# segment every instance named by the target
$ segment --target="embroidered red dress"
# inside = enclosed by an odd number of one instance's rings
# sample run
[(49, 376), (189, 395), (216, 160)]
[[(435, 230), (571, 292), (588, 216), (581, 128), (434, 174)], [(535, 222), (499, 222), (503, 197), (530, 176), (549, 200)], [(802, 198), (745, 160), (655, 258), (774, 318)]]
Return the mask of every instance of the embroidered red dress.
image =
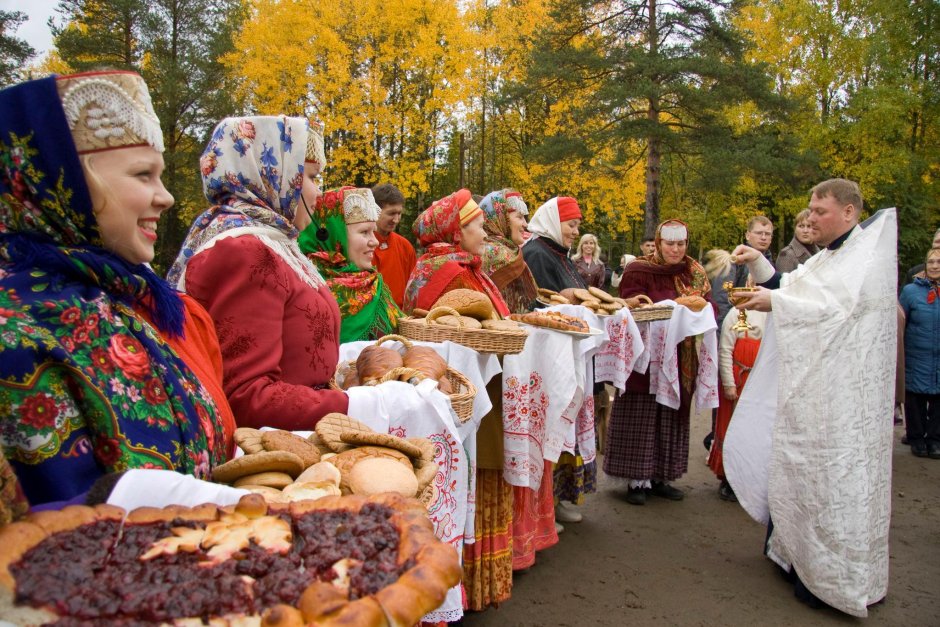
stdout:
[(194, 255), (187, 264), (186, 290), (208, 310), (216, 324), (224, 362), (224, 387), (239, 427), (267, 426), (291, 430), (312, 429), (321, 416), (331, 412), (346, 412), (348, 404), (346, 394), (326, 387), (338, 363), (340, 319), (338, 306), (328, 287), (312, 288), (278, 255), (255, 236), (246, 235), (219, 240), (212, 248)]

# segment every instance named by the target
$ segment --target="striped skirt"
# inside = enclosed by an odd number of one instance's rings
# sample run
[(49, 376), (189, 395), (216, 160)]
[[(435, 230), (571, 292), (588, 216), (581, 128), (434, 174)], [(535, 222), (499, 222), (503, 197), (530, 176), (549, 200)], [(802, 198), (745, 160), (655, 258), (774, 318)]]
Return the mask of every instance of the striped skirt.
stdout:
[(512, 586), (513, 548), (513, 487), (502, 479), (502, 470), (478, 469), (477, 474), (476, 511), (474, 520), (475, 532), (475, 544), (464, 544), (463, 559), (463, 582), (466, 598), (465, 609), (479, 611), (491, 606), (496, 606), (510, 598)]

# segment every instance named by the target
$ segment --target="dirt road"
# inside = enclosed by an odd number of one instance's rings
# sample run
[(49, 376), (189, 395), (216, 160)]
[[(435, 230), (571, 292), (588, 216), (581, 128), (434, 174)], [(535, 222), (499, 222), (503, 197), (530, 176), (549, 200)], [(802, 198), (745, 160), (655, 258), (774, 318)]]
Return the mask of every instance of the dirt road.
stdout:
[(812, 610), (798, 602), (772, 563), (761, 555), (766, 528), (752, 520), (738, 505), (718, 500), (716, 480), (704, 462), (705, 452), (701, 442), (706, 430), (706, 419), (693, 416), (689, 473), (675, 484), (688, 492), (685, 500), (679, 503), (652, 498), (642, 508), (624, 503), (621, 492), (602, 475), (598, 493), (589, 497), (582, 509), (586, 520), (578, 524), (567, 524), (559, 545), (539, 554), (535, 567), (515, 577), (513, 597), (499, 608), (466, 616), (466, 627), (637, 625), (713, 626), (730, 625), (828, 625), (851, 624), (906, 626), (940, 625), (940, 460), (913, 457), (908, 447), (900, 445), (901, 428), (895, 433), (890, 585), (886, 602), (870, 608), (868, 620), (855, 619), (830, 609)]

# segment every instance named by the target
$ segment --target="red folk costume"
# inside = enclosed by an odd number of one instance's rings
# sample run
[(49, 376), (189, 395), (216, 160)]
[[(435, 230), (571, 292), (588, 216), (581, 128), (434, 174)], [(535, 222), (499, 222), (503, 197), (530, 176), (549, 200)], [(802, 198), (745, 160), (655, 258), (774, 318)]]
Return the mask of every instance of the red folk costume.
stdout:
[(379, 243), (373, 255), (373, 261), (377, 270), (382, 276), (390, 291), (396, 303), (400, 308), (403, 304), (406, 286), (412, 272), (416, 265), (416, 253), (414, 248), (408, 240), (395, 232), (390, 233), (387, 237), (376, 231), (375, 235)]
[(347, 411), (348, 402), (346, 394), (326, 388), (338, 362), (340, 319), (337, 302), (314, 266), (299, 250), (293, 219), (301, 199), (300, 193), (308, 134), (306, 119), (285, 117), (225, 118), (216, 128), (200, 162), (206, 196), (214, 205), (197, 219), (169, 276), (206, 308), (216, 324), (224, 363), (224, 386), (239, 426), (256, 427), (267, 426), (291, 430), (311, 429), (325, 413)]
[(443, 293), (460, 288), (469, 289), (486, 294), (490, 299), (496, 311), (502, 316), (508, 316), (510, 312), (494, 283), (481, 269), (482, 262), (480, 256), (469, 253), (460, 246), (461, 228), (482, 214), (482, 211), (472, 199), (470, 190), (462, 189), (434, 203), (418, 217), (413, 228), (420, 244), (426, 247), (426, 252), (419, 258), (405, 291), (404, 310), (409, 312), (416, 308), (429, 310)]

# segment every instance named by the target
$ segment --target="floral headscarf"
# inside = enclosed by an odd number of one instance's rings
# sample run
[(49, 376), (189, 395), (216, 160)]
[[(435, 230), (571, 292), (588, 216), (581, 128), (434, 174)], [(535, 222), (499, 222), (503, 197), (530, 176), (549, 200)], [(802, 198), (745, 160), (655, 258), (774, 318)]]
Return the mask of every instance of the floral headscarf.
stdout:
[(485, 219), (483, 227), (487, 234), (482, 260), (482, 269), (494, 282), (500, 291), (510, 310), (514, 313), (522, 313), (529, 310), (538, 295), (536, 282), (524, 260), (520, 247), (512, 241), (508, 215), (517, 210), (506, 198), (503, 191), (497, 191), (489, 194), (481, 200), (480, 207), (484, 213)]
[[(711, 287), (707, 274), (703, 266), (695, 259), (687, 255), (682, 262), (686, 267), (684, 271), (677, 274), (667, 272), (674, 275), (674, 280), (677, 293), (681, 296), (692, 295), (705, 297), (709, 294)], [(665, 224), (678, 224), (683, 226), (688, 234), (688, 226), (680, 220), (670, 219), (659, 224), (655, 234), (655, 253), (640, 257), (636, 261), (650, 265), (649, 271), (656, 273), (657, 267), (665, 269), (668, 265), (662, 254), (662, 231)]]
[(308, 122), (304, 118), (281, 116), (225, 118), (216, 127), (200, 160), (200, 166), (205, 196), (213, 205), (195, 220), (168, 275), (172, 283), (183, 285), (186, 264), (193, 255), (211, 246), (221, 236), (248, 233), (258, 236), (287, 262), (305, 282), (316, 287), (323, 284), (322, 277), (296, 247), (297, 230), (293, 223), (296, 211), (300, 207), (308, 129)]
[(0, 91), (0, 443), (32, 504), (67, 499), (86, 491), (100, 474), (140, 467), (173, 469), (203, 477), (226, 458), (222, 427), (214, 401), (190, 368), (134, 308), (148, 309), (158, 328), (169, 333), (182, 331), (183, 307), (178, 294), (143, 264), (134, 266), (103, 247), (89, 192), (54, 77), (28, 82)]
[(348, 186), (328, 191), (318, 198), (311, 223), (299, 236), (298, 243), (300, 248), (320, 270), (339, 305), (341, 316), (340, 343), (373, 339), (395, 332), (398, 320), (402, 315), (381, 275), (374, 268), (360, 269), (349, 260), (347, 225), (347, 213), (344, 209), (344, 204), (351, 201), (371, 202), (376, 213), (352, 218), (357, 221), (361, 218), (376, 217), (379, 210), (372, 196), (371, 190)]
[(428, 308), (446, 291), (457, 276), (463, 274), (471, 280), (473, 288), (487, 294), (500, 315), (508, 315), (509, 311), (493, 281), (481, 271), (481, 258), (466, 251), (460, 246), (462, 199), (470, 194), (465, 190), (461, 190), (435, 202), (418, 217), (414, 225), (414, 232), (420, 244), (426, 247), (426, 251), (418, 260), (405, 291), (404, 310), (411, 311), (417, 307)]

